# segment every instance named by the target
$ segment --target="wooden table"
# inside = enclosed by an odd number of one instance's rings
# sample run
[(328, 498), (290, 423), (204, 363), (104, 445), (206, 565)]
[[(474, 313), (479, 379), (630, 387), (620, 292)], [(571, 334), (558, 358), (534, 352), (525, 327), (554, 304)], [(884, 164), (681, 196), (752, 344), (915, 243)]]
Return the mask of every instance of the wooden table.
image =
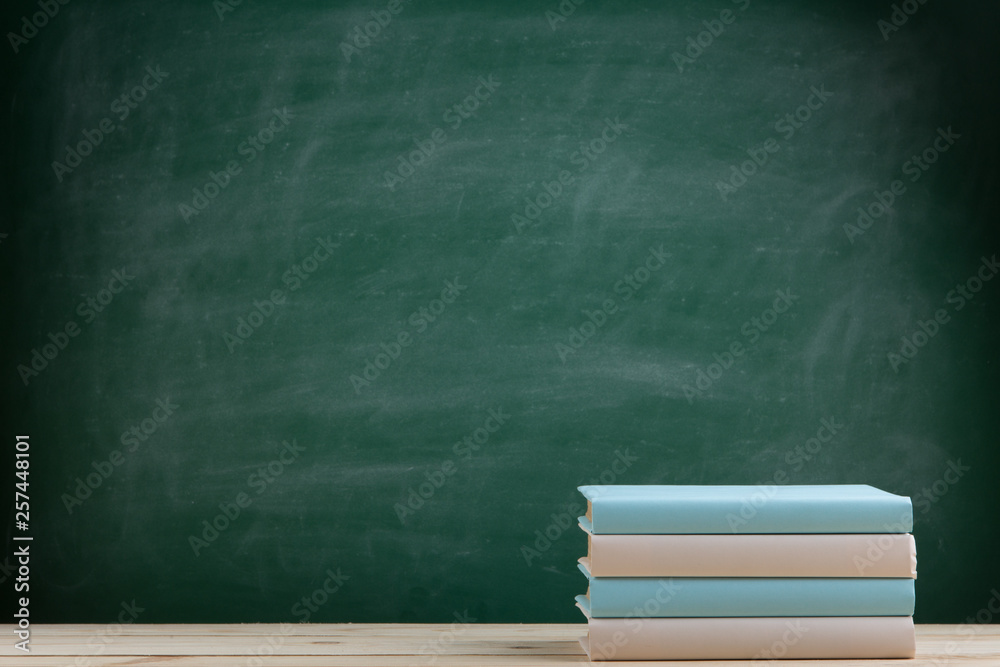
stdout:
[[(235, 625), (32, 625), (30, 656), (14, 649), (13, 625), (1, 625), (0, 665), (71, 667), (94, 667), (108, 665), (168, 665), (179, 667), (237, 665), (249, 667), (394, 666), (419, 667), (424, 665), (445, 667), (479, 665), (520, 667), (589, 664), (576, 639), (586, 631), (583, 624), (509, 625), (319, 624), (249, 624)], [(917, 625), (917, 660), (793, 661), (758, 662), (752, 667), (879, 667), (996, 667), (1000, 666), (1000, 625)], [(690, 667), (750, 667), (751, 661), (697, 661), (693, 662), (604, 662), (606, 666), (683, 665)]]

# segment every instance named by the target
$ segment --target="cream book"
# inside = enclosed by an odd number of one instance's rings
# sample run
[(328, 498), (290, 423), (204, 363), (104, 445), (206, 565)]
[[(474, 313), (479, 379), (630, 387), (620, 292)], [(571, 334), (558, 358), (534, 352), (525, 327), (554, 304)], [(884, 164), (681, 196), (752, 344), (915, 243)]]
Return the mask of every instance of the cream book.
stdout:
[(590, 660), (734, 660), (769, 661), (773, 659), (880, 659), (911, 658), (915, 657), (915, 635), (912, 617), (748, 617), (744, 618), (616, 618), (588, 620), (588, 634), (579, 640)]
[(580, 560), (594, 577), (771, 577), (916, 578), (916, 553), (914, 537), (909, 534), (772, 534), (750, 535), (595, 535), (584, 529), (588, 535), (588, 555)]

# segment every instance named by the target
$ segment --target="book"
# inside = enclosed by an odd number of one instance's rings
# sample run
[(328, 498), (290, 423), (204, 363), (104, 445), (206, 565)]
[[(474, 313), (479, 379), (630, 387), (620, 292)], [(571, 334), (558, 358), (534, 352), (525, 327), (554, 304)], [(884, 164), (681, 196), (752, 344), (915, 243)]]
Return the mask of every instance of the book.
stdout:
[(913, 524), (911, 500), (907, 497), (891, 494), (867, 485), (759, 486), (734, 486), (593, 485), (578, 487), (588, 501), (586, 516), (579, 518), (581, 526), (593, 534), (667, 534), (878, 533), (911, 533)]
[(591, 660), (750, 660), (752, 665), (769, 664), (771, 659), (887, 659), (915, 657), (915, 633), (911, 617), (884, 616), (877, 617), (657, 618), (638, 618), (588, 619), (588, 634), (579, 640)]
[(588, 555), (579, 560), (594, 577), (837, 577), (916, 578), (916, 551), (914, 537), (909, 534), (842, 534), (664, 535), (594, 535), (588, 532)]
[(722, 577), (668, 578), (595, 577), (581, 564), (580, 569), (589, 579), (588, 593), (576, 598), (578, 605), (592, 618), (625, 617), (643, 615), (652, 617), (839, 616), (909, 616), (913, 614), (915, 593), (913, 578), (726, 578)]

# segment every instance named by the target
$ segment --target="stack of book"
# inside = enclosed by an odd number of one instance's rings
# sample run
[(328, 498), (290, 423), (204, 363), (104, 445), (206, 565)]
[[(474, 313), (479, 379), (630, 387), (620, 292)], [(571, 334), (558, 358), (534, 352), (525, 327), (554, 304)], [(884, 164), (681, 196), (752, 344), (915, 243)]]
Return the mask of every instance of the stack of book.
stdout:
[(586, 515), (578, 520), (588, 536), (588, 555), (579, 564), (589, 583), (588, 593), (575, 598), (588, 620), (588, 635), (580, 639), (591, 660), (663, 660), (878, 659), (915, 657), (913, 617), (916, 562), (911, 500), (864, 485), (818, 486), (579, 486), (589, 503)]

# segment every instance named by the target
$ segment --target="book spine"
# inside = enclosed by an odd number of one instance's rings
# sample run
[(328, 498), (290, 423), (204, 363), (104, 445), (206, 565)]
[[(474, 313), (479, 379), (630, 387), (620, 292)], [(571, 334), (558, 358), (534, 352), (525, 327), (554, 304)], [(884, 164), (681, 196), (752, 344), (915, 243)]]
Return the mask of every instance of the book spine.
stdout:
[(641, 615), (653, 617), (847, 616), (911, 616), (914, 608), (914, 580), (878, 578), (863, 579), (843, 578), (591, 578), (589, 596), (590, 615), (595, 618), (629, 617)]
[(763, 491), (757, 496), (752, 495), (742, 500), (707, 499), (697, 501), (659, 500), (652, 498), (598, 498), (592, 501), (591, 522), (594, 534), (751, 534), (908, 533), (912, 531), (912, 504), (907, 497), (823, 499), (768, 498)]
[(832, 618), (798, 617), (770, 617), (772, 618), (591, 619), (588, 625), (588, 636), (580, 640), (592, 660), (735, 660), (768, 661), (775, 659), (887, 659), (915, 657), (915, 638), (912, 617), (854, 617)]
[(597, 577), (779, 577), (916, 578), (915, 543), (911, 534), (817, 534), (806, 535), (588, 535), (587, 567), (591, 575)]

